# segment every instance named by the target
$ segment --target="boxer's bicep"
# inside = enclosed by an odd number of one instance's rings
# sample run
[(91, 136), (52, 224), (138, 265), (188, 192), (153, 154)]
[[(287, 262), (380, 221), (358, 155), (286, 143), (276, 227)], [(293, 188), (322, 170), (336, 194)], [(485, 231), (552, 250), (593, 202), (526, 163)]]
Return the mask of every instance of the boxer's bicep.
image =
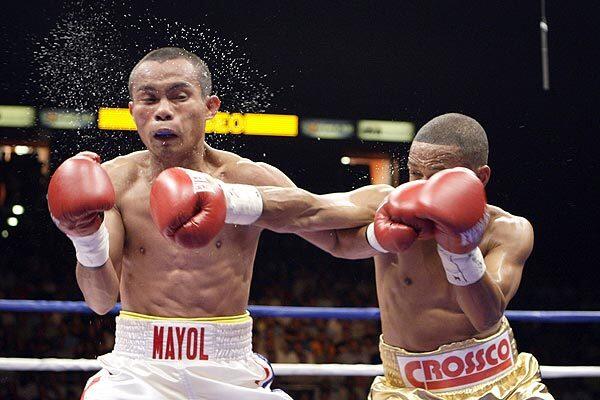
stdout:
[(485, 257), (486, 269), (492, 280), (498, 284), (507, 302), (511, 300), (515, 294), (520, 284), (524, 266), (527, 259), (532, 251), (533, 243), (533, 229), (528, 221), (522, 218), (518, 218), (512, 224), (501, 227), (503, 231), (499, 233), (500, 239), (499, 244), (488, 252)]

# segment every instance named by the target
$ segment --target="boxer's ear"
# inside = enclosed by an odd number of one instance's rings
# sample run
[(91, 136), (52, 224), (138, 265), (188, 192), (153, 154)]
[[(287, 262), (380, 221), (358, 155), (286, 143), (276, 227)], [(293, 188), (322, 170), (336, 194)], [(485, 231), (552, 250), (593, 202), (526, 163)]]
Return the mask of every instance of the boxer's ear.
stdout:
[(207, 119), (210, 119), (214, 117), (220, 108), (221, 102), (217, 95), (212, 95), (207, 97), (205, 103), (208, 110)]
[(489, 166), (487, 165), (486, 165), (478, 167), (475, 171), (475, 172), (477, 176), (483, 184), (485, 186), (488, 182), (490, 178), (491, 174), (491, 170)]

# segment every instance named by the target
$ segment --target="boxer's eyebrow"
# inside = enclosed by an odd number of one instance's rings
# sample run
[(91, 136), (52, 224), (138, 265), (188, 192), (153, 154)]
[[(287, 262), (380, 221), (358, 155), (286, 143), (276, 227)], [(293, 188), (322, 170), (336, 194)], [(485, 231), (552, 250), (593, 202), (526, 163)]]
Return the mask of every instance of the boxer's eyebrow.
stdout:
[(179, 82), (170, 86), (167, 90), (169, 91), (177, 89), (190, 88), (192, 88), (192, 85), (186, 82)]
[(144, 85), (139, 87), (135, 90), (138, 92), (156, 92), (157, 90), (157, 89), (150, 85)]

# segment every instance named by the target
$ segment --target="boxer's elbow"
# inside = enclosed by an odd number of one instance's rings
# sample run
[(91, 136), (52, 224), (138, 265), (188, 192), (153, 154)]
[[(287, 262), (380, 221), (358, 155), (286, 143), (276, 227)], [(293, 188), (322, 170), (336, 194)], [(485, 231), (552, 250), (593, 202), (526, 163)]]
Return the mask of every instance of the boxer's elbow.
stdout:
[(98, 314), (103, 315), (107, 313), (116, 305), (119, 294), (119, 280), (110, 260), (104, 267), (92, 268), (84, 267), (78, 264), (76, 271), (76, 275), (77, 281), (86, 303), (91, 310)]
[(99, 315), (104, 315), (110, 312), (115, 306), (117, 302), (118, 295), (115, 295), (107, 293), (100, 294), (96, 293), (95, 295), (89, 296), (84, 295), (85, 301), (89, 308), (95, 313)]
[(490, 330), (497, 325), (500, 320), (503, 313), (497, 314), (490, 313), (483, 318), (479, 318), (471, 321), (474, 327), (477, 331), (481, 333), (486, 332)]
[(337, 258), (349, 258), (347, 252), (345, 248), (341, 242), (337, 230), (333, 230), (331, 233), (332, 239), (327, 249), (325, 249), (329, 254)]
[(475, 329), (479, 332), (485, 332), (489, 331), (496, 326), (502, 318), (504, 314), (506, 304), (502, 301), (494, 307), (487, 307), (484, 311), (474, 318), (471, 318), (471, 321)]
[(507, 305), (507, 300), (499, 286), (486, 275), (476, 283), (465, 286), (456, 286), (457, 294), (457, 298), (462, 309), (475, 329), (481, 333), (488, 332), (497, 326), (504, 314), (505, 309)]
[(109, 313), (114, 307), (116, 304), (116, 302), (112, 304), (93, 304), (87, 303), (90, 308), (91, 308), (93, 312), (99, 315), (105, 315)]

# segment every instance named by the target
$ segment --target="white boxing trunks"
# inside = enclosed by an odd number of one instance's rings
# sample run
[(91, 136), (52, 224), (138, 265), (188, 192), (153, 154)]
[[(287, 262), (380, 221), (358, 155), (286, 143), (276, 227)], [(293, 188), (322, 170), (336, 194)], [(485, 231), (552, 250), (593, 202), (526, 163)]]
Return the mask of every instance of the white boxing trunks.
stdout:
[(271, 390), (270, 385), (273, 379), (273, 370), (265, 358), (252, 352), (252, 320), (248, 314), (229, 317), (182, 319), (155, 317), (124, 311), (116, 318), (115, 348), (112, 352), (99, 357), (102, 369), (88, 380), (80, 400), (182, 399), (207, 400), (213, 399), (268, 400), (292, 399), (281, 390)]

